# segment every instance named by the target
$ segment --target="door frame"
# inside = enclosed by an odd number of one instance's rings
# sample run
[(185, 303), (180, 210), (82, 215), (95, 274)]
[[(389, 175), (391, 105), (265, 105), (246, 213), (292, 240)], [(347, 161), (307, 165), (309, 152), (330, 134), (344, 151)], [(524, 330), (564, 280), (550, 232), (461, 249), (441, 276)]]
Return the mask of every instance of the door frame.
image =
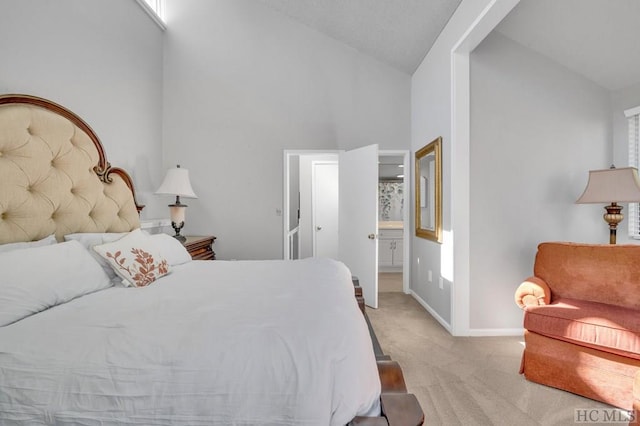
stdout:
[[(391, 150), (379, 149), (379, 156), (403, 156), (404, 160), (403, 162), (405, 171), (403, 181), (405, 190), (405, 194), (403, 214), (404, 227), (403, 232), (403, 291), (406, 295), (410, 293), (411, 253), (412, 226), (411, 225), (411, 208), (413, 201), (411, 188), (412, 184), (411, 178), (413, 170), (410, 153), (410, 150)], [(283, 157), (284, 170), (283, 175), (283, 207), (282, 212), (283, 222), (283, 249), (282, 258), (286, 260), (291, 258), (289, 239), (290, 202), (289, 198), (290, 180), (290, 160), (293, 155), (309, 155), (338, 154), (344, 150), (284, 150)]]
[(282, 216), (283, 220), (282, 225), (283, 245), (282, 258), (286, 260), (291, 260), (289, 223), (290, 219), (290, 201), (289, 197), (290, 189), (290, 180), (291, 176), (290, 169), (290, 165), (291, 157), (305, 155), (316, 155), (331, 154), (338, 155), (342, 150), (289, 150), (285, 149), (283, 153), (283, 163), (284, 167), (283, 174), (283, 201)]
[(404, 196), (403, 221), (403, 263), (402, 267), (403, 279), (403, 291), (406, 295), (410, 293), (410, 287), (411, 253), (410, 249), (412, 236), (411, 215), (413, 200), (411, 196), (412, 192), (411, 179), (413, 175), (410, 153), (410, 150), (387, 150), (379, 149), (378, 157), (389, 156), (402, 156), (404, 168), (403, 176)]
[(451, 85), (450, 89), (451, 109), (451, 153), (450, 157), (451, 173), (450, 182), (451, 224), (453, 249), (451, 251), (453, 265), (450, 303), (451, 311), (451, 322), (449, 326), (443, 324), (453, 336), (471, 336), (470, 306), (471, 308), (470, 262), (470, 173), (471, 119), (470, 54), (485, 38), (509, 13), (522, 0), (493, 0), (487, 4), (480, 14), (470, 25), (450, 50), (450, 65)]

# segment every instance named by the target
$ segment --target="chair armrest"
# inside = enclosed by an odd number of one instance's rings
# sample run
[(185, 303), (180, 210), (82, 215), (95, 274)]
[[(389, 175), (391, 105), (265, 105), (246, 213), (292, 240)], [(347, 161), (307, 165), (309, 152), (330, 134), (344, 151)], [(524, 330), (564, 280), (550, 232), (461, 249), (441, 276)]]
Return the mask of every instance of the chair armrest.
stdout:
[(515, 293), (515, 301), (518, 306), (524, 309), (528, 306), (536, 306), (549, 304), (551, 299), (551, 290), (545, 281), (538, 277), (533, 276), (528, 278), (522, 283), (520, 284)]

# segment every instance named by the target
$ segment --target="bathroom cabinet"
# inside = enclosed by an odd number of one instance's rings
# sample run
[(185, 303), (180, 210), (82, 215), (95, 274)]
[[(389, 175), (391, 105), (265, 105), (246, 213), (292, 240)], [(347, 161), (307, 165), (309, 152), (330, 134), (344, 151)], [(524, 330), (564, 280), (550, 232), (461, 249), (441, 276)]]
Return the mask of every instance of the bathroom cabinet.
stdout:
[(384, 271), (401, 271), (403, 264), (403, 229), (379, 229), (379, 257), (378, 255), (379, 270)]

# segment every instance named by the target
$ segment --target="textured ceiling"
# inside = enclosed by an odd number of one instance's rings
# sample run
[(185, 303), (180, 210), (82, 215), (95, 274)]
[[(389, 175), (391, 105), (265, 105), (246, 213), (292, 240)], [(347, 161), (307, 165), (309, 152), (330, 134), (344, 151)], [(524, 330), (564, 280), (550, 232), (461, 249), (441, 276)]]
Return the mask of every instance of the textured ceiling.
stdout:
[(588, 78), (601, 86), (610, 90), (618, 90), (640, 83), (640, 0), (522, 0), (497, 28), (500, 33), (521, 44)]
[(297, 21), (348, 45), (359, 51), (406, 73), (412, 74), (421, 62), (457, 7), (461, 0), (257, 0)]

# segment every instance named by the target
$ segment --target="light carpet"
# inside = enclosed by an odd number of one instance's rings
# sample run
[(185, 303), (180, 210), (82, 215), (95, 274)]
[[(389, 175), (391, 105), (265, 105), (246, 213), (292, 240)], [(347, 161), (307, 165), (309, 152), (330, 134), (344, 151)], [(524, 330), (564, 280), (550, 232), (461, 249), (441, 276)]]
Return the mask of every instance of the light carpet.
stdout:
[(379, 309), (366, 309), (384, 352), (401, 364), (409, 392), (416, 395), (424, 411), (426, 425), (574, 425), (574, 409), (611, 409), (611, 406), (556, 389), (530, 382), (518, 373), (523, 346), (521, 337), (452, 337), (412, 296), (399, 292), (384, 292), (379, 294)]
[(378, 292), (403, 292), (403, 276), (402, 272), (378, 272)]

